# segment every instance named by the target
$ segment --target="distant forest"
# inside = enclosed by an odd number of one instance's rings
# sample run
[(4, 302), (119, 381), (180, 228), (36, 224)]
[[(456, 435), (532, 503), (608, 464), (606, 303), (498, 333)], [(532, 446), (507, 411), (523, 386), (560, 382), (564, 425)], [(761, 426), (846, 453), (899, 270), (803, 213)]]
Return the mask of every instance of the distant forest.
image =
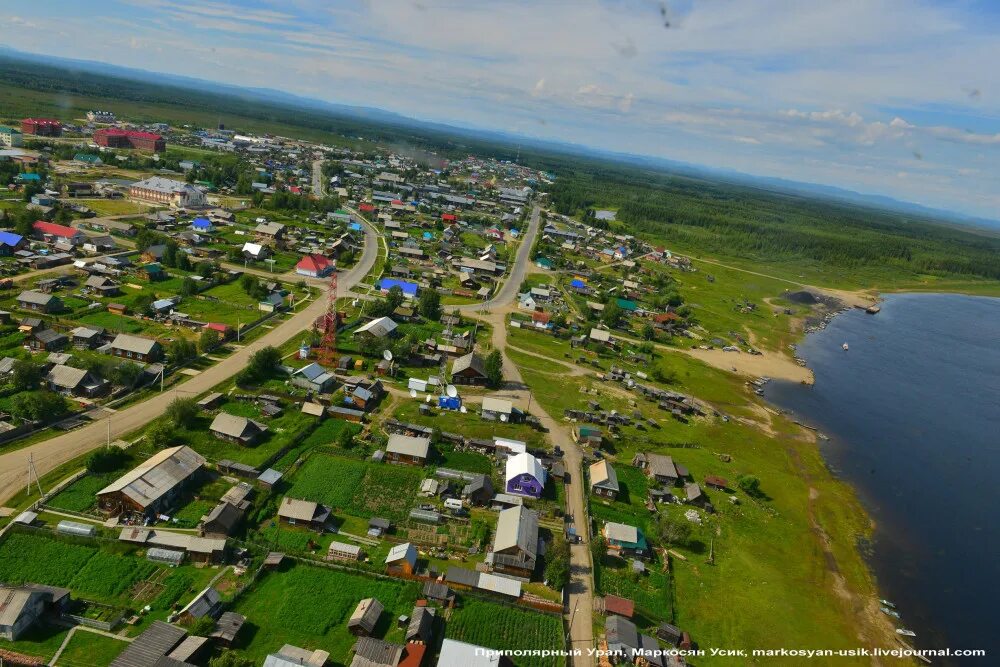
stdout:
[(797, 195), (779, 193), (652, 171), (631, 166), (606, 164), (561, 172), (551, 192), (554, 210), (566, 215), (585, 214), (596, 206), (617, 209), (617, 222), (633, 232), (688, 248), (700, 248), (706, 252), (761, 261), (804, 258), (841, 268), (894, 267), (908, 272), (1000, 279), (1000, 235), (967, 231), (953, 225), (937, 224), (928, 218)]
[(755, 261), (812, 260), (831, 267), (932, 274), (1000, 280), (1000, 235), (966, 230), (925, 217), (724, 183), (585, 154), (473, 137), (460, 131), (449, 132), (432, 126), (371, 120), (358, 116), (263, 101), (250, 90), (246, 95), (219, 94), (171, 85), (162, 85), (0, 56), (0, 117), (16, 118), (24, 115), (44, 113), (66, 118), (100, 102), (132, 119), (212, 124), (212, 118), (225, 118), (231, 126), (271, 131), (302, 127), (304, 138), (362, 137), (381, 144), (433, 151), (443, 157), (463, 157), (472, 153), (514, 160), (558, 175), (549, 195), (556, 211), (568, 215), (584, 214), (598, 206), (617, 209), (617, 225), (667, 245)]

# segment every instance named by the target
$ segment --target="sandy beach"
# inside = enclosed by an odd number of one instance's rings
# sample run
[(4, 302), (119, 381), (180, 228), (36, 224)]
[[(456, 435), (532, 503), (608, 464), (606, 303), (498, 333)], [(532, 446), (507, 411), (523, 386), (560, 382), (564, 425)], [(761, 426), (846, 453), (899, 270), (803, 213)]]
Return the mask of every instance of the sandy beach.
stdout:
[(806, 367), (800, 366), (791, 358), (776, 352), (764, 351), (759, 356), (743, 352), (728, 352), (721, 349), (711, 349), (707, 350), (695, 348), (677, 350), (717, 368), (742, 375), (752, 379), (765, 377), (809, 384), (813, 384), (814, 378), (812, 371)]

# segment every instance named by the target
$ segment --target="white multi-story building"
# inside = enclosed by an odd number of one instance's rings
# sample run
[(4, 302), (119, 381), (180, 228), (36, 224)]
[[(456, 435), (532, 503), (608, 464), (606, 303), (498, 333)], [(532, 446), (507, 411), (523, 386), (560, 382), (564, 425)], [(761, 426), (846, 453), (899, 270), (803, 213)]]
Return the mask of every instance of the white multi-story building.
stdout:
[(114, 113), (109, 111), (92, 110), (87, 112), (86, 116), (89, 122), (104, 123), (116, 123), (116, 117)]
[(135, 183), (130, 186), (129, 195), (131, 199), (154, 204), (169, 205), (180, 208), (196, 208), (205, 206), (207, 202), (205, 194), (202, 190), (190, 184), (180, 181), (155, 176)]
[(22, 146), (22, 133), (17, 129), (12, 127), (0, 125), (0, 146), (10, 148)]

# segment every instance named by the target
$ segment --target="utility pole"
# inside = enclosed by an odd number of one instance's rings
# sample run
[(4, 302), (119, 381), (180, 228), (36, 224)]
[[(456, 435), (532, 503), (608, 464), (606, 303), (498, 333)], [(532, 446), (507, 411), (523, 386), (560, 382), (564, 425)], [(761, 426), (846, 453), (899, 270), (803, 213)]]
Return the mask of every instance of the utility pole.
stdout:
[(31, 492), (31, 484), (33, 478), (40, 496), (44, 495), (42, 490), (37, 472), (33, 462), (33, 454), (29, 454), (28, 467), (28, 482), (26, 492), (29, 496)]
[(110, 450), (111, 442), (111, 417), (109, 413), (107, 424), (107, 446)]

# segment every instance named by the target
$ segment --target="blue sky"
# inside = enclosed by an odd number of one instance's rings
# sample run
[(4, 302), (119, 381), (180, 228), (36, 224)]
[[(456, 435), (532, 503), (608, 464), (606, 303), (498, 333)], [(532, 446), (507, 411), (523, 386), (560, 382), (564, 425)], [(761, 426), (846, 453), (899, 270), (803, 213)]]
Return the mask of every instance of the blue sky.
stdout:
[(10, 7), (0, 19), (0, 43), (25, 51), (101, 61), (248, 86), (269, 87), (340, 103), (381, 107), (418, 118), (505, 131), (770, 176), (834, 185), (992, 218), (1000, 213), (1000, 2), (885, 0), (665, 0), (357, 0), (206, 1), (112, 0), (99, 3), (54, 0)]

